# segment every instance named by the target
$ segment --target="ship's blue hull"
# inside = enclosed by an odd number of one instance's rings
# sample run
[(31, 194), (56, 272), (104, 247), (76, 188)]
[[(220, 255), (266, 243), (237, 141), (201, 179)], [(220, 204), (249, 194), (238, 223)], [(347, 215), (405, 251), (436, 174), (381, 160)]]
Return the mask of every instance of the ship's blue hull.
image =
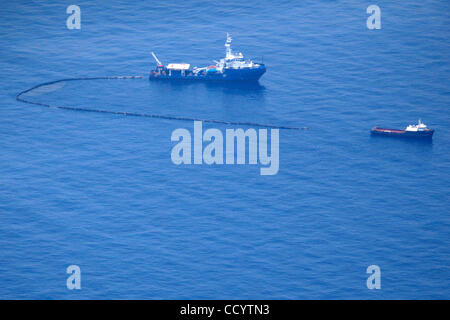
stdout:
[(149, 77), (150, 80), (172, 80), (207, 81), (258, 81), (261, 76), (266, 72), (266, 68), (264, 64), (260, 64), (257, 68), (229, 69), (225, 69), (223, 73), (221, 72), (207, 72), (200, 74), (194, 75), (191, 70), (189, 70), (183, 73), (179, 72), (168, 72), (162, 73), (156, 72), (152, 72)]

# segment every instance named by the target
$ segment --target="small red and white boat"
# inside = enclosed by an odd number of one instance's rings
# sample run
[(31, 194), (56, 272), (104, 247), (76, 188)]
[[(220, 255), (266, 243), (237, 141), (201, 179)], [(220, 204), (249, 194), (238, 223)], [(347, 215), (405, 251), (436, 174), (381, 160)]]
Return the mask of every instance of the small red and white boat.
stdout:
[(376, 126), (371, 129), (371, 134), (374, 135), (391, 136), (395, 137), (416, 138), (426, 138), (431, 139), (434, 133), (434, 129), (429, 129), (426, 125), (422, 123), (420, 118), (417, 125), (408, 125), (404, 130), (398, 129), (393, 129), (381, 128)]

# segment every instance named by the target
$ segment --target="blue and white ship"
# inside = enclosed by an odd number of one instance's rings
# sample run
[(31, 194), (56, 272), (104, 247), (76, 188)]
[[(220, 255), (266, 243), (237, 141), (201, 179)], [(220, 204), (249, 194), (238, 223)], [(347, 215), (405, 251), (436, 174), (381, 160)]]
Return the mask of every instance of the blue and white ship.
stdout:
[(215, 65), (204, 67), (196, 67), (190, 68), (190, 64), (184, 63), (170, 63), (165, 66), (162, 64), (153, 52), (151, 52), (157, 63), (156, 68), (150, 73), (149, 80), (193, 80), (216, 81), (258, 81), (261, 76), (266, 72), (266, 66), (262, 63), (256, 63), (251, 60), (245, 60), (243, 54), (233, 52), (231, 48), (232, 37), (227, 33), (227, 39), (225, 44), (226, 50), (225, 58), (220, 59)]

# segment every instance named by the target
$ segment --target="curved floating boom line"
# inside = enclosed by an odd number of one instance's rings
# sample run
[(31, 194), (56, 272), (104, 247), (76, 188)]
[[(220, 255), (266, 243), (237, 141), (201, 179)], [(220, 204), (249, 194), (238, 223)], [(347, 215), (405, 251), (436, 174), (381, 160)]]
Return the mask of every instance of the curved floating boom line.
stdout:
[(117, 80), (140, 79), (144, 79), (144, 76), (137, 75), (135, 76), (112, 76), (94, 77), (72, 78), (63, 79), (42, 83), (34, 86), (21, 92), (16, 95), (16, 100), (24, 103), (41, 106), (49, 108), (53, 108), (65, 110), (85, 112), (90, 112), (138, 117), (152, 118), (183, 121), (200, 121), (208, 123), (214, 123), (230, 125), (235, 125), (252, 126), (276, 129), (299, 130), (308, 130), (308, 127), (299, 127), (278, 125), (264, 124), (249, 122), (239, 122), (209, 119), (183, 117), (179, 117), (166, 115), (141, 113), (118, 111), (114, 111), (99, 109), (94, 109), (78, 107), (69, 107), (52, 105), (44, 103), (28, 100), (21, 96), (41, 87), (57, 83), (69, 81), (100, 80)]

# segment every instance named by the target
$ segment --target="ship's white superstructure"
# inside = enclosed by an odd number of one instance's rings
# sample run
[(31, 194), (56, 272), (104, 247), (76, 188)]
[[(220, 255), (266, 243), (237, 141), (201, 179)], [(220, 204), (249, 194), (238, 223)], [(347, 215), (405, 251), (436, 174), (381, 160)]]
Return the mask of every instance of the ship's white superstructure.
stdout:
[(427, 129), (427, 126), (421, 122), (421, 119), (419, 119), (417, 125), (408, 125), (405, 130), (406, 131), (412, 132), (423, 131)]
[(230, 34), (227, 32), (227, 39), (225, 43), (226, 53), (225, 58), (220, 59), (220, 61), (216, 62), (216, 66), (219, 72), (222, 72), (223, 69), (239, 69), (254, 68), (258, 68), (260, 65), (250, 60), (244, 60), (244, 55), (240, 52), (236, 53), (232, 51), (231, 46), (232, 39)]

